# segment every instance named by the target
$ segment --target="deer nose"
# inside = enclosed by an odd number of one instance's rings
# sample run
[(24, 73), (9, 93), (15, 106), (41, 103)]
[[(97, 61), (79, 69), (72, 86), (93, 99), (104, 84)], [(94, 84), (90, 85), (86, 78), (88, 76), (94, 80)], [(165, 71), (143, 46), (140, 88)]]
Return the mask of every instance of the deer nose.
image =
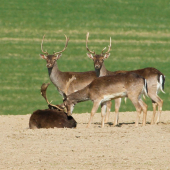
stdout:
[(51, 66), (51, 64), (49, 63), (45, 65), (47, 66), (45, 67), (50, 68)]
[(99, 65), (95, 65), (95, 68), (98, 69), (101, 67)]
[(71, 110), (70, 112), (69, 110), (67, 113), (68, 116), (71, 116), (72, 114)]

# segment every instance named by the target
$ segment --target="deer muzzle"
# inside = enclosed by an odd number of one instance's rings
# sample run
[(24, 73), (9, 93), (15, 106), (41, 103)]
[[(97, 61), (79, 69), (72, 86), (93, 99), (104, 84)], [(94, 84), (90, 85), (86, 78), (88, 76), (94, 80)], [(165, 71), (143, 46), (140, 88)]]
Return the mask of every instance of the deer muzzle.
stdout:
[(48, 68), (52, 68), (52, 64), (51, 63), (47, 63), (46, 66)]
[(95, 67), (95, 69), (100, 69), (100, 65), (98, 64), (96, 64)]

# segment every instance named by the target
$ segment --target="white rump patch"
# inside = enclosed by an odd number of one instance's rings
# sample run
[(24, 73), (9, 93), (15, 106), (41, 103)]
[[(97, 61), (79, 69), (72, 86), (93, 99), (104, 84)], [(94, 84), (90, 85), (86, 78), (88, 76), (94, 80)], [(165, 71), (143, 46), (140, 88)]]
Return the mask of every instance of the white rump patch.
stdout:
[(144, 95), (148, 97), (147, 88), (146, 90), (147, 84), (147, 80), (145, 78), (145, 84), (144, 84), (142, 92), (143, 96), (144, 96)]
[(164, 94), (165, 93), (162, 88), (163, 78), (161, 74), (159, 81), (158, 83), (157, 81), (157, 95), (161, 90)]

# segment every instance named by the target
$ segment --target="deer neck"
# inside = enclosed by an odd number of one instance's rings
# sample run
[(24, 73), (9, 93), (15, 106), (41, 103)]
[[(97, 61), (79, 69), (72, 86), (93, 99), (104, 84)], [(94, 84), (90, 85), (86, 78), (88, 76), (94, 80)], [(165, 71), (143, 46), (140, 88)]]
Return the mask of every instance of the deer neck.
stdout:
[(100, 69), (95, 69), (95, 70), (97, 77), (99, 77), (107, 75), (108, 72), (106, 68), (105, 67), (104, 62), (102, 66)]
[(54, 65), (52, 68), (48, 68), (48, 71), (50, 79), (55, 86), (56, 86), (58, 90), (61, 89), (62, 89), (64, 82), (63, 83), (63, 78), (61, 72), (58, 68), (56, 61)]
[(89, 89), (87, 85), (86, 87), (80, 90), (78, 90), (78, 91), (73, 93), (68, 96), (69, 100), (72, 100), (77, 103), (85, 101), (90, 100), (89, 95)]

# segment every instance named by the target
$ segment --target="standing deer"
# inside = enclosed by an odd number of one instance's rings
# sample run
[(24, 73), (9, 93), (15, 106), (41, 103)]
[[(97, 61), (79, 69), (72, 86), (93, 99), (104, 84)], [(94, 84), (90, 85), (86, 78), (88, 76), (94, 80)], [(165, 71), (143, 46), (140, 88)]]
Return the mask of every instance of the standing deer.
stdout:
[(87, 127), (89, 127), (91, 123), (92, 119), (100, 104), (102, 105), (101, 110), (102, 120), (101, 125), (102, 123), (102, 129), (104, 126), (104, 122), (106, 106), (107, 101), (118, 98), (127, 97), (131, 100), (136, 109), (137, 113), (136, 121), (134, 126), (138, 126), (139, 116), (142, 110), (143, 110), (143, 127), (146, 123), (147, 107), (147, 105), (142, 101), (141, 96), (143, 93), (147, 96), (147, 85), (146, 81), (143, 77), (132, 72), (126, 72), (124, 73), (119, 73), (112, 75), (107, 76), (99, 77), (94, 80), (88, 85), (84, 88), (69, 95), (65, 97), (63, 104), (66, 107), (68, 116), (69, 115), (71, 115), (74, 107), (77, 103), (85, 101), (90, 100), (93, 102), (93, 106), (91, 111), (91, 115)]
[[(157, 123), (159, 122), (163, 104), (163, 100), (157, 95), (159, 91), (161, 91), (165, 94), (164, 89), (165, 78), (164, 74), (155, 68), (152, 67), (141, 69), (129, 71), (113, 71), (115, 72), (109, 71), (107, 70), (104, 64), (104, 60), (108, 58), (110, 56), (111, 42), (111, 37), (110, 40), (110, 44), (107, 52), (103, 53), (106, 48), (103, 49), (100, 55), (98, 55), (93, 51), (89, 50), (88, 46), (87, 45), (88, 41), (89, 33), (87, 33), (86, 38), (86, 49), (91, 53), (87, 53), (87, 56), (91, 59), (92, 59), (94, 63), (94, 67), (96, 72), (96, 75), (99, 77), (107, 75), (111, 75), (117, 73), (124, 72), (133, 72), (143, 77), (147, 80), (148, 88), (148, 95), (152, 101), (153, 111), (153, 115), (151, 120), (151, 124)], [(115, 111), (116, 117), (115, 115), (114, 125), (117, 125), (118, 123), (118, 112), (120, 107), (121, 101), (121, 99), (116, 99), (116, 107)], [(158, 115), (155, 123), (154, 119), (155, 120), (156, 109), (158, 105)], [(105, 122), (106, 121), (107, 123), (109, 115), (110, 114), (107, 114)]]
[[(67, 47), (69, 39), (65, 34), (66, 39), (66, 43), (64, 48), (62, 51), (56, 52), (52, 55), (49, 55), (47, 51), (45, 52), (43, 49), (43, 43), (45, 36), (44, 34), (41, 45), (41, 49), (44, 54), (40, 54), (41, 58), (45, 60), (46, 60), (47, 64), (45, 65), (47, 66), (50, 79), (52, 82), (57, 88), (60, 94), (63, 96), (63, 90), (67, 88), (67, 93), (69, 94), (79, 90), (83, 88), (89, 84), (97, 77), (95, 71), (79, 72), (64, 72), (60, 71), (57, 65), (57, 60), (61, 57), (62, 53), (63, 52), (64, 52)], [(75, 80), (71, 82), (68, 88), (65, 86), (68, 84), (66, 83), (71, 77), (75, 76)], [(111, 106), (111, 102), (107, 102), (107, 113), (111, 112), (110, 111)]]

